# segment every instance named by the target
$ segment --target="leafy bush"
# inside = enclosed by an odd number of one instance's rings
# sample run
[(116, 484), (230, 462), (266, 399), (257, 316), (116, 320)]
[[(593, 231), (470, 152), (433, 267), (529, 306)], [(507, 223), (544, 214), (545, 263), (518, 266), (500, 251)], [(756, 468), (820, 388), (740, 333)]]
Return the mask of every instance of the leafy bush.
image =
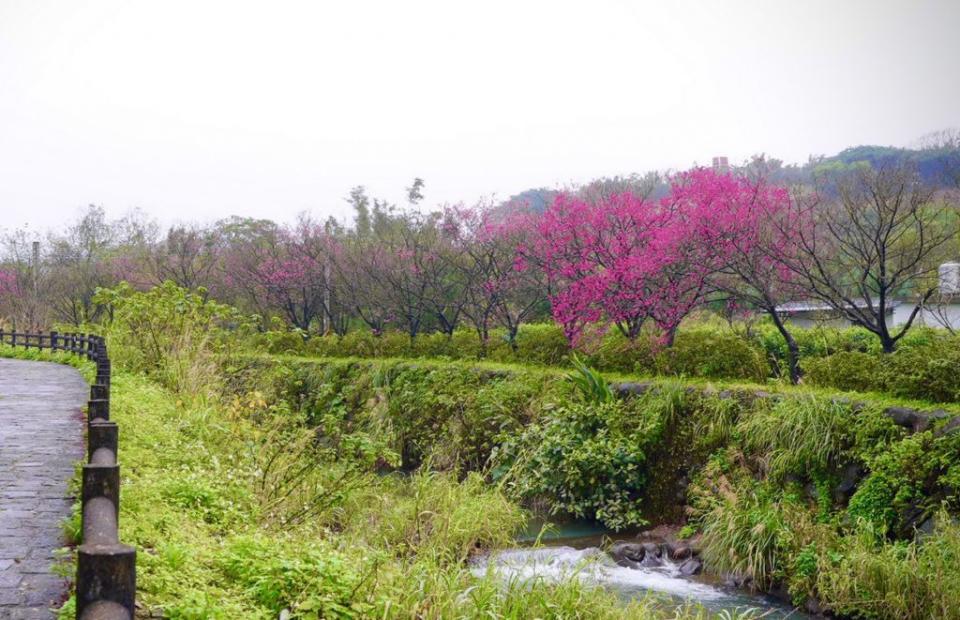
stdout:
[(254, 320), (241, 314), (237, 309), (210, 301), (203, 290), (191, 292), (169, 281), (146, 292), (137, 291), (125, 282), (113, 289), (98, 289), (94, 302), (108, 307), (110, 319), (104, 326), (112, 359), (130, 370), (147, 373), (165, 385), (183, 394), (194, 395), (211, 394), (217, 377), (215, 353), (246, 337)]
[(810, 384), (849, 390), (886, 392), (896, 396), (940, 402), (957, 402), (960, 398), (960, 339), (933, 334), (928, 330), (919, 330), (914, 339), (904, 341), (895, 353), (887, 355), (876, 352), (838, 352), (823, 358), (803, 362)]
[(768, 376), (769, 370), (759, 350), (745, 339), (729, 330), (705, 329), (692, 329), (679, 331), (672, 347), (662, 349), (656, 354), (652, 371), (667, 375), (738, 379), (761, 382)]
[(882, 361), (877, 355), (852, 351), (850, 352), (839, 352), (823, 358), (808, 360), (803, 363), (803, 368), (805, 372), (805, 381), (812, 385), (833, 387), (844, 390), (865, 391), (882, 391), (881, 367)]
[(556, 409), (547, 421), (528, 428), (515, 445), (507, 445), (503, 452), (514, 460), (514, 479), (521, 497), (545, 496), (554, 510), (581, 518), (595, 519), (616, 530), (644, 524), (643, 519), (636, 503), (646, 480), (643, 447), (648, 440), (653, 425), (645, 424), (617, 401), (599, 404), (570, 405)]

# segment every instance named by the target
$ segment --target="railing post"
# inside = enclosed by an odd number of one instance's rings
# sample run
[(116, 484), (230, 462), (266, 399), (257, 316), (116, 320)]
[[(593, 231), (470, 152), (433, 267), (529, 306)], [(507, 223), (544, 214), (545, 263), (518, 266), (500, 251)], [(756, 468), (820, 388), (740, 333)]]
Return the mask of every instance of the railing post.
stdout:
[(109, 401), (105, 399), (96, 399), (88, 401), (88, 422), (98, 419), (109, 421)]
[(123, 618), (124, 611), (131, 620), (135, 612), (136, 552), (133, 547), (117, 543), (107, 544), (83, 544), (78, 549), (76, 591), (77, 618)]
[[(115, 512), (114, 517), (118, 516), (120, 474), (119, 465), (115, 463), (111, 465), (89, 463), (82, 466), (82, 481), (81, 498), (82, 506), (86, 506), (89, 501), (96, 497), (104, 497), (111, 501)], [(84, 532), (87, 526), (86, 517), (84, 517)]]
[(50, 345), (51, 351), (57, 351), (57, 340), (58, 332), (52, 330), (50, 333)]
[(116, 456), (118, 448), (118, 425), (114, 422), (97, 420), (88, 424), (88, 459), (92, 462), (94, 454), (101, 449), (106, 449), (111, 451)]
[(97, 382), (91, 385), (91, 394), (90, 401), (99, 400), (109, 400), (109, 384)]

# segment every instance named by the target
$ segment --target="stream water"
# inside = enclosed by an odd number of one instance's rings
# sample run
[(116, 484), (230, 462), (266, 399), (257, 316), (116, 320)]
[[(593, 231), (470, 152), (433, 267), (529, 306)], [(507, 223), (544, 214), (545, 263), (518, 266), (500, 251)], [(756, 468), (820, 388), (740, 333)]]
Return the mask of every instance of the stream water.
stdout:
[[(655, 595), (665, 607), (677, 606), (688, 602), (700, 605), (712, 615), (752, 618), (809, 618), (806, 614), (786, 606), (769, 597), (723, 587), (706, 577), (687, 577), (680, 574), (679, 564), (664, 558), (662, 566), (633, 568), (619, 566), (600, 548), (609, 533), (588, 524), (572, 523), (538, 536), (535, 529), (518, 538), (519, 547), (493, 553), (476, 560), (473, 569), (479, 575), (491, 569), (504, 579), (545, 579), (558, 580), (576, 577), (597, 583), (615, 592), (625, 600)], [(621, 534), (618, 539), (631, 538)], [(532, 545), (539, 538), (539, 544)]]

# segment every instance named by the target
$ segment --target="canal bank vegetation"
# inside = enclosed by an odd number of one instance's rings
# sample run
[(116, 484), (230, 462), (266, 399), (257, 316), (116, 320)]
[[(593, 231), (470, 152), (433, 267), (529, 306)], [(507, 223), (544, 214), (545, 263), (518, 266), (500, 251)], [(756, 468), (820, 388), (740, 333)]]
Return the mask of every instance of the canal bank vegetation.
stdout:
[[(257, 389), (272, 390), (276, 397), (300, 408), (312, 423), (333, 415), (339, 428), (373, 428), (401, 457), (393, 467), (412, 472), (423, 466), (457, 473), (482, 471), (489, 482), (526, 507), (602, 522), (613, 531), (666, 523), (685, 525), (687, 533), (696, 533), (708, 568), (741, 587), (780, 592), (794, 603), (854, 616), (901, 617), (948, 617), (960, 602), (936, 575), (960, 575), (956, 522), (960, 476), (960, 433), (952, 432), (951, 417), (937, 418), (921, 433), (901, 426), (888, 414), (884, 401), (857, 401), (794, 390), (775, 395), (754, 389), (722, 390), (670, 380), (644, 384), (643, 392), (621, 398), (545, 370), (406, 360), (250, 358), (234, 368), (236, 376), (258, 377)], [(901, 578), (913, 574), (912, 586)]]
[[(476, 475), (465, 478), (424, 468), (412, 476), (376, 475), (367, 458), (383, 455), (357, 433), (342, 439), (354, 445), (351, 456), (332, 454), (303, 437), (313, 433), (282, 405), (271, 406), (254, 397), (225, 406), (193, 403), (142, 377), (121, 373), (114, 378), (114, 417), (123, 425), (124, 477), (121, 535), (138, 547), (139, 600), (144, 610), (170, 618), (275, 618), (286, 608), (294, 618), (343, 618), (552, 617), (615, 618), (621, 610), (608, 594), (576, 583), (502, 584), (492, 576), (473, 577), (465, 561), (475, 549), (506, 546), (524, 518), (519, 507)], [(630, 613), (639, 618), (654, 617), (639, 605)]]
[(469, 561), (482, 551), (509, 546), (531, 512), (599, 521), (612, 533), (667, 523), (681, 527), (706, 562), (706, 569), (740, 587), (777, 592), (799, 604), (851, 617), (904, 618), (951, 617), (959, 607), (958, 492), (960, 485), (960, 436), (950, 413), (930, 414), (922, 425), (900, 423), (886, 411), (891, 401), (764, 385), (715, 383), (667, 377), (615, 384), (580, 360), (570, 369), (464, 360), (279, 356), (253, 352), (244, 344), (242, 318), (191, 293), (170, 287), (146, 294), (129, 291), (113, 300), (114, 321), (104, 326), (118, 364), (113, 395), (113, 415), (122, 426), (123, 490), (121, 536), (139, 548), (140, 600), (145, 610), (172, 618), (277, 617), (284, 609), (299, 618), (340, 617), (696, 617), (702, 611), (643, 600), (626, 609), (612, 595), (582, 582), (502, 582), (494, 573), (475, 574)]
[[(417, 452), (415, 466), (389, 441), (394, 437), (384, 426), (354, 424), (340, 416), (342, 409), (320, 410), (322, 399), (334, 399), (344, 383), (325, 385), (319, 376), (304, 390), (294, 391), (297, 379), (278, 365), (268, 369), (231, 360), (219, 347), (229, 334), (211, 331), (210, 310), (175, 293), (150, 296), (150, 311), (161, 315), (179, 306), (182, 320), (175, 329), (154, 331), (160, 350), (181, 354), (172, 373), (166, 355), (148, 359), (134, 326), (120, 310), (107, 330), (113, 354), (128, 367), (114, 370), (111, 415), (121, 426), (122, 486), (121, 537), (138, 548), (138, 605), (144, 616), (177, 619), (276, 618), (285, 612), (292, 618), (706, 618), (705, 612), (693, 604), (679, 607), (650, 599), (625, 604), (608, 591), (575, 579), (558, 582), (507, 580), (470, 563), (481, 551), (509, 546), (527, 518), (524, 506), (487, 478), (482, 467), (453, 467), (461, 450), (450, 450), (444, 463), (442, 451)], [(530, 397), (526, 391), (509, 403), (486, 402), (486, 410), (507, 409)], [(78, 531), (77, 514), (66, 525), (67, 534)], [(73, 617), (72, 602), (68, 601), (60, 617)], [(486, 454), (491, 446), (478, 445), (471, 453)], [(415, 390), (420, 378), (411, 376), (410, 389)], [(413, 399), (404, 405), (424, 411)], [(371, 372), (368, 386), (380, 381)]]

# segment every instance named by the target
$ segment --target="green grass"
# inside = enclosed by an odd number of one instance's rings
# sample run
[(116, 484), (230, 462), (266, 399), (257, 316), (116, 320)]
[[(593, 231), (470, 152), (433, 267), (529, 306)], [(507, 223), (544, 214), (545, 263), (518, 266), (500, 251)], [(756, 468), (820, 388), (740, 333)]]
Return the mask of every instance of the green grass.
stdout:
[[(455, 474), (420, 470), (412, 475), (359, 475), (335, 500), (309, 520), (291, 525), (283, 518), (295, 510), (295, 501), (268, 515), (261, 487), (265, 455), (271, 454), (276, 440), (290, 442), (291, 426), (271, 427), (271, 407), (264, 402), (239, 400), (227, 405), (188, 403), (143, 377), (118, 372), (114, 377), (112, 414), (121, 429), (120, 458), (122, 470), (121, 539), (137, 547), (139, 599), (145, 610), (174, 619), (225, 618), (275, 618), (285, 608), (296, 618), (613, 618), (704, 617), (695, 606), (678, 611), (653, 599), (625, 606), (611, 594), (579, 582), (503, 582), (493, 574), (475, 578), (465, 561), (480, 550), (507, 546), (524, 521), (523, 510), (476, 474), (460, 479)], [(338, 475), (324, 466), (323, 480), (332, 485)]]

